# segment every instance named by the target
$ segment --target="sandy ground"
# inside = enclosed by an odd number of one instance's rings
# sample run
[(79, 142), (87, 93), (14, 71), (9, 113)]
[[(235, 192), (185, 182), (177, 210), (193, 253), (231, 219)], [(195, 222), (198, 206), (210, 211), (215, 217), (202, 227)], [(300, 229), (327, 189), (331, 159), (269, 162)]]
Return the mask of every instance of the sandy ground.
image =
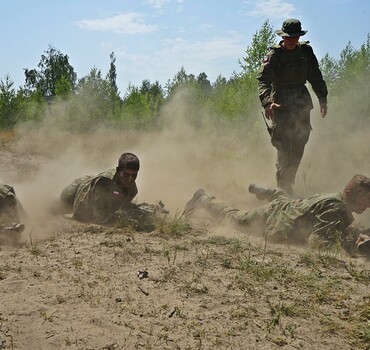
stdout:
[[(319, 255), (302, 247), (267, 245), (260, 238), (241, 233), (215, 222), (201, 213), (187, 220), (180, 216), (183, 205), (200, 184), (237, 202), (250, 205), (242, 190), (246, 180), (234, 180), (224, 171), (241, 160), (231, 155), (227, 167), (215, 166), (211, 175), (204, 174), (206, 163), (192, 154), (176, 153), (185, 164), (174, 164), (171, 148), (165, 156), (169, 164), (153, 159), (155, 148), (145, 153), (140, 151), (147, 148), (147, 142), (135, 143), (134, 150), (143, 154), (142, 176), (139, 180), (142, 200), (163, 199), (172, 212), (166, 221), (159, 222), (155, 231), (149, 233), (138, 232), (128, 227), (107, 227), (79, 223), (46, 214), (49, 201), (57, 196), (61, 188), (77, 175), (94, 172), (116, 162), (119, 147), (111, 149), (108, 157), (99, 149), (87, 144), (57, 152), (51, 147), (59, 142), (47, 144), (36, 151), (30, 139), (27, 147), (21, 141), (3, 146), (0, 151), (2, 168), (1, 181), (12, 183), (29, 214), (28, 224), (20, 246), (1, 245), (0, 254), (0, 349), (278, 349), (370, 349), (370, 263), (361, 258), (351, 258), (345, 255)], [(161, 171), (182, 173), (191, 160), (192, 176), (179, 176), (167, 189)], [(84, 157), (72, 161), (74, 155), (83, 153)], [(271, 160), (265, 157), (258, 164)]]

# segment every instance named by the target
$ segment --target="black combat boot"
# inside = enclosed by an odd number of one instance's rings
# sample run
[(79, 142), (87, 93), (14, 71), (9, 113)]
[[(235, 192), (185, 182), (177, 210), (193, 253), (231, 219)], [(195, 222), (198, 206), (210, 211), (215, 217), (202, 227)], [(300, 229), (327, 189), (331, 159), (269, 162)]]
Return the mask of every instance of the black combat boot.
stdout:
[(256, 195), (256, 197), (260, 200), (271, 200), (272, 196), (275, 194), (275, 190), (271, 188), (266, 188), (258, 186), (255, 184), (251, 184), (249, 187), (249, 192)]

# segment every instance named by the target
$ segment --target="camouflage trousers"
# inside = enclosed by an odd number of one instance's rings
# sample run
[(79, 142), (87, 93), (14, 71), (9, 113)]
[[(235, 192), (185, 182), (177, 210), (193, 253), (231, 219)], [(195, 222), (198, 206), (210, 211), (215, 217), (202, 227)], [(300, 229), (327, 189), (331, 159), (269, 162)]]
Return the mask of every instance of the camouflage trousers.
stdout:
[[(203, 208), (205, 208), (213, 217), (220, 217), (225, 219), (242, 230), (254, 226), (261, 227), (265, 225), (268, 218), (271, 213), (271, 205), (267, 204), (259, 208), (248, 210), (241, 210), (233, 207), (227, 203), (219, 200), (214, 197), (209, 197), (209, 195), (199, 198), (199, 202)], [(287, 200), (291, 199), (290, 195), (284, 191), (279, 189), (273, 189), (269, 189), (269, 197), (265, 198), (270, 202), (277, 200)]]
[[(224, 218), (237, 229), (244, 232), (249, 230), (255, 232), (258, 230), (261, 235), (265, 235), (269, 220), (274, 216), (274, 203), (279, 207), (279, 202), (286, 203), (291, 197), (284, 191), (271, 189), (272, 196), (268, 198), (270, 203), (256, 209), (250, 210), (240, 210), (231, 206), (227, 203), (219, 200), (213, 197), (205, 196), (199, 198), (199, 202), (202, 208), (206, 209), (212, 216)], [(286, 237), (276, 233), (268, 236), (269, 242), (282, 243), (290, 243), (297, 244), (308, 243), (309, 248), (325, 252), (332, 252), (342, 248), (351, 255), (355, 253), (357, 249), (355, 243), (359, 234), (355, 230), (345, 238), (340, 236), (329, 239), (320, 235), (312, 233), (311, 229), (306, 230), (298, 226), (293, 230), (294, 234)]]
[(311, 130), (310, 117), (310, 109), (304, 109), (302, 110), (285, 108), (280, 110), (275, 110), (275, 116), (271, 134), (271, 141), (273, 146), (277, 149), (276, 178), (278, 187), (283, 189), (290, 193), (295, 182), (295, 177), (304, 152), (305, 146), (308, 141)]
[(220, 217), (233, 225), (234, 227), (243, 232), (253, 228), (262, 227), (265, 225), (268, 215), (268, 211), (269, 205), (266, 205), (260, 208), (252, 210), (240, 210), (231, 206), (228, 204), (217, 199), (213, 197), (208, 197), (206, 198), (200, 198), (199, 202), (212, 216), (216, 217)]
[(75, 199), (79, 186), (87, 180), (92, 178), (93, 177), (88, 175), (79, 178), (75, 180), (69, 185), (65, 188), (63, 190), (60, 196), (60, 200), (66, 211), (72, 211)]

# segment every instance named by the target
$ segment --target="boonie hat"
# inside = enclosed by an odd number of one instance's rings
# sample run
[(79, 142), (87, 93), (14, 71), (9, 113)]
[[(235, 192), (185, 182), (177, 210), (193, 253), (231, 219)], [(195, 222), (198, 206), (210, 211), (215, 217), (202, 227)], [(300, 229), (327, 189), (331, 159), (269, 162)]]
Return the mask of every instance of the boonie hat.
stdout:
[(284, 21), (281, 29), (275, 31), (276, 34), (283, 37), (296, 37), (305, 35), (307, 32), (307, 30), (302, 30), (301, 26), (301, 22), (299, 20), (292, 18), (291, 18)]

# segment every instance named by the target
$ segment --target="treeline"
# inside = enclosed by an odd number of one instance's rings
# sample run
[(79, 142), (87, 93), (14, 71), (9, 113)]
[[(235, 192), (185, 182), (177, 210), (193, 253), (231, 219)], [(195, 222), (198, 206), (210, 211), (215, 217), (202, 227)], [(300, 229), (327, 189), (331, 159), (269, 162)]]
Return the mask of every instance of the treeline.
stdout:
[[(161, 113), (172, 102), (178, 99), (186, 110), (186, 116), (190, 122), (198, 126), (211, 119), (213, 125), (234, 124), (238, 121), (253, 123), (256, 117), (259, 101), (257, 95), (257, 84), (256, 75), (261, 61), (269, 46), (275, 43), (276, 35), (267, 20), (254, 35), (251, 43), (246, 49), (243, 56), (239, 61), (241, 72), (232, 74), (230, 78), (219, 76), (214, 82), (210, 82), (205, 72), (198, 75), (188, 74), (183, 67), (162, 87), (157, 80), (153, 83), (145, 79), (140, 86), (130, 85), (121, 97), (116, 81), (117, 75), (116, 59), (113, 51), (110, 56), (109, 72), (104, 77), (100, 69), (93, 67), (88, 75), (79, 79), (69, 61), (69, 57), (50, 45), (42, 56), (36, 69), (25, 69), (25, 84), (16, 90), (9, 74), (0, 80), (0, 129), (11, 129), (20, 123), (27, 122), (31, 125), (39, 126), (47, 117), (54, 118), (62, 127), (75, 132), (92, 130), (98, 126), (149, 129), (161, 127)], [(369, 87), (370, 73), (370, 35), (358, 50), (349, 43), (342, 51), (339, 60), (326, 55), (320, 62), (324, 77), (329, 87), (329, 111), (340, 111), (342, 116), (348, 114), (349, 119), (343, 117), (343, 123), (368, 123), (370, 110)]]

